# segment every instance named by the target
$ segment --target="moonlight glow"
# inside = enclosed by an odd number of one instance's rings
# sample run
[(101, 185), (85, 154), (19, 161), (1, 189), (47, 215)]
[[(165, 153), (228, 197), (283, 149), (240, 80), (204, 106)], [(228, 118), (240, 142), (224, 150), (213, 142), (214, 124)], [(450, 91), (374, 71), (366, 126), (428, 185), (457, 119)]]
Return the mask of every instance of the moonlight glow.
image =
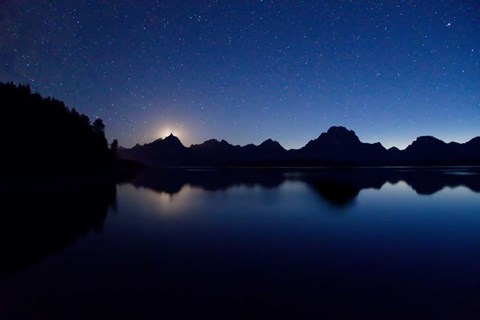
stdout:
[[(43, 95), (55, 97), (92, 118), (98, 116), (105, 121), (108, 140), (116, 138), (125, 148), (173, 133), (185, 144), (200, 143), (210, 138), (224, 139), (233, 144), (259, 143), (268, 138), (276, 139), (286, 148), (300, 147), (333, 125), (341, 125), (353, 130), (366, 142), (381, 141), (386, 147), (412, 141), (419, 135), (433, 135), (445, 141), (464, 141), (479, 134), (480, 112), (480, 13), (477, 0), (378, 1), (202, 1), (194, 0), (172, 1), (129, 1), (95, 0), (89, 1), (3, 0), (0, 4), (0, 80), (28, 84)], [(186, 124), (177, 129), (174, 122)], [(167, 126), (158, 126), (168, 118)]]
[(158, 130), (157, 138), (159, 138), (163, 139), (167, 137), (172, 134), (177, 137), (181, 139), (182, 135), (183, 137), (181, 130), (176, 128), (166, 127), (165, 127)]

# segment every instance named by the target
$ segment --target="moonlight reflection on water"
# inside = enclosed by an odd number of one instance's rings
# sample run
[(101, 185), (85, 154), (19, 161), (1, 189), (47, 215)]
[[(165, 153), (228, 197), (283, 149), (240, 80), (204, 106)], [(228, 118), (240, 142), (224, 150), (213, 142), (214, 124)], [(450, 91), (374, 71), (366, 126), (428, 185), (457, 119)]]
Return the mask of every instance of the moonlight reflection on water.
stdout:
[(478, 182), (474, 175), (451, 175), (439, 170), (414, 171), (410, 170), (345, 170), (333, 171), (312, 170), (287, 174), (283, 171), (178, 171), (147, 172), (128, 183), (117, 186), (115, 206), (110, 208), (98, 232), (81, 233), (58, 252), (46, 251), (43, 259), (32, 261), (28, 268), (4, 275), (0, 281), (3, 303), (0, 307), (0, 314), (6, 318), (72, 318), (83, 318), (93, 309), (101, 316), (134, 316), (147, 318), (152, 315), (184, 317), (224, 317), (233, 315), (241, 318), (253, 314), (265, 317), (285, 315), (302, 319), (321, 316), (334, 319), (366, 317), (371, 318), (448, 318), (460, 316), (465, 318), (478, 312), (480, 254), (477, 249), (480, 245), (480, 204)]

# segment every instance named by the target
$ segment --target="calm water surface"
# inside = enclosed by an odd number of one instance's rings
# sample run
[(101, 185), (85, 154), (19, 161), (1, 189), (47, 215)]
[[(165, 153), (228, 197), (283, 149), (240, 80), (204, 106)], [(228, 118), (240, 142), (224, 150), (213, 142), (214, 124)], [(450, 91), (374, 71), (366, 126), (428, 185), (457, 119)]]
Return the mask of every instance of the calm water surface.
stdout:
[[(46, 253), (5, 269), (0, 278), (0, 319), (64, 318), (189, 318), (193, 319), (222, 318), (260, 318), (283, 316), (299, 319), (477, 319), (480, 312), (480, 176), (476, 170), (465, 168), (417, 171), (408, 169), (326, 172), (315, 170), (301, 172), (283, 171), (264, 172), (248, 170), (232, 172), (205, 171), (145, 172), (130, 183), (116, 185), (116, 195), (102, 218), (65, 241), (57, 248), (34, 248)], [(7, 251), (19, 246), (18, 239), (1, 248)], [(63, 213), (68, 216), (69, 208), (81, 204), (68, 202)], [(46, 232), (56, 241), (55, 226)], [(40, 232), (37, 239), (48, 236)]]

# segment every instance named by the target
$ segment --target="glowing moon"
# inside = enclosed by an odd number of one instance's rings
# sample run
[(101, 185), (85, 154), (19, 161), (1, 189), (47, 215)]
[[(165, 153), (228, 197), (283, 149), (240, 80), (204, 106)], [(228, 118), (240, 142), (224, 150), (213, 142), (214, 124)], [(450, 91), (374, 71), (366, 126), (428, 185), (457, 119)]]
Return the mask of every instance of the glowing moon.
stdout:
[(180, 138), (181, 134), (178, 128), (173, 129), (170, 127), (163, 127), (158, 131), (157, 136), (159, 138), (165, 139), (167, 137), (171, 134), (172, 134), (177, 137)]

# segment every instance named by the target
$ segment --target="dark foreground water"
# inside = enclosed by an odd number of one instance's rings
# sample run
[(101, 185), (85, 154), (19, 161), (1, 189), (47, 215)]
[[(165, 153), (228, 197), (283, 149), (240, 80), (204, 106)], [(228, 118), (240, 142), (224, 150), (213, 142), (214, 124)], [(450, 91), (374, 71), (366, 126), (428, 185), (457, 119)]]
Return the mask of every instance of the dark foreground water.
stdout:
[(399, 168), (391, 169), (337, 170), (236, 170), (232, 171), (198, 170), (144, 171), (133, 181), (115, 187), (93, 184), (20, 188), (2, 188), (3, 217), (0, 221), (2, 260), (0, 264), (0, 319), (115, 319), (119, 318), (192, 319), (230, 318), (353, 319), (477, 319), (480, 314), (480, 177), (478, 169), (465, 168), (423, 169)]

